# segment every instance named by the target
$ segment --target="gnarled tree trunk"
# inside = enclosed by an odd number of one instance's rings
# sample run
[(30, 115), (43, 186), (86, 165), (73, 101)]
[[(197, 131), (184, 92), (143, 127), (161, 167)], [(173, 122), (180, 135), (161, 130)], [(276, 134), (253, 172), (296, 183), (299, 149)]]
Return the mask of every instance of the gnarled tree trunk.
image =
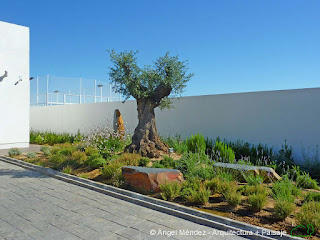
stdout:
[(158, 106), (155, 102), (150, 99), (142, 98), (137, 99), (137, 103), (138, 117), (139, 122), (134, 132), (132, 139), (132, 143), (125, 148), (125, 152), (136, 152), (141, 154), (142, 156), (152, 158), (156, 157), (160, 157), (160, 151), (167, 153), (168, 151), (168, 146), (160, 140), (159, 136), (157, 132), (156, 124), (156, 120), (154, 110)]

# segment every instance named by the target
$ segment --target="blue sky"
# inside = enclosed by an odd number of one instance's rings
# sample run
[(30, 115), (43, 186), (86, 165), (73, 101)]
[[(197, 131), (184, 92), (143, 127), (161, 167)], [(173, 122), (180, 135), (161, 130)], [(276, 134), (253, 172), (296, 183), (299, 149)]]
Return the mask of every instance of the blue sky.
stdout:
[(133, 49), (140, 51), (139, 58), (141, 65), (148, 64), (168, 51), (190, 61), (190, 70), (196, 74), (188, 85), (184, 95), (199, 95), (223, 93), (315, 87), (320, 87), (320, 0), (263, 0), (179, 1), (170, 0), (152, 1), (70, 1), (66, 0), (44, 1), (11, 0), (2, 2), (0, 20), (31, 27), (31, 76), (42, 75), (49, 73), (56, 76), (94, 78), (100, 80), (108, 80), (108, 68), (110, 64), (106, 50), (113, 49), (120, 51)]

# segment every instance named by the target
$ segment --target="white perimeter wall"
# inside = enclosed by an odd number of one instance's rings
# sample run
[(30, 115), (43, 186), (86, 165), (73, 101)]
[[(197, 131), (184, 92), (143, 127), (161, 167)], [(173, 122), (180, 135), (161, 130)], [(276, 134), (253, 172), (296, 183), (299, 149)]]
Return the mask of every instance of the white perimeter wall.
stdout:
[[(15, 147), (29, 147), (29, 91), (29, 28), (3, 22), (0, 21), (0, 78), (6, 70), (8, 73), (8, 77), (4, 78), (2, 82), (0, 82), (0, 149)], [(14, 85), (19, 79), (23, 80), (18, 85)]]
[[(183, 138), (196, 133), (202, 133), (206, 136), (212, 138), (219, 136), (223, 139), (234, 140), (240, 139), (252, 143), (264, 143), (278, 150), (287, 138), (288, 144), (293, 146), (294, 154), (298, 161), (302, 161), (300, 148), (304, 147), (310, 151), (320, 144), (320, 88), (308, 89), (258, 92), (214, 95), (187, 97), (174, 100), (174, 109), (161, 111), (157, 109), (156, 113), (158, 130), (162, 136), (180, 134)], [(31, 108), (30, 126), (34, 130), (50, 130), (56, 132), (63, 132), (76, 133), (79, 128), (81, 132), (85, 132), (95, 124), (106, 124), (112, 126), (114, 117), (114, 110), (118, 108), (123, 115), (126, 128), (132, 132), (137, 124), (137, 114), (135, 101), (129, 101), (124, 104), (120, 102), (102, 103), (40, 107)]]

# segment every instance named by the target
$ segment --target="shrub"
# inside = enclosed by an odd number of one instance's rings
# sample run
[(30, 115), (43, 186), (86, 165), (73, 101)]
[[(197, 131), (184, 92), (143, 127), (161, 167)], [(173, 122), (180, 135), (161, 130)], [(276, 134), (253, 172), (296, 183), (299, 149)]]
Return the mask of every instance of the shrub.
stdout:
[(210, 161), (205, 153), (193, 153), (189, 152), (189, 153), (184, 154), (180, 160), (175, 161), (175, 168), (179, 170), (187, 177), (199, 177), (204, 180), (204, 177), (209, 177), (213, 176), (213, 168), (211, 163), (210, 165)]
[(253, 185), (259, 185), (263, 183), (264, 181), (264, 177), (260, 175), (250, 174), (246, 175), (243, 175), (243, 176), (245, 180), (248, 184), (248, 185), (252, 186)]
[(293, 212), (295, 208), (295, 204), (292, 202), (287, 200), (281, 199), (277, 199), (276, 202), (274, 209), (275, 217), (279, 219), (283, 220)]
[(164, 168), (166, 167), (159, 162), (161, 161), (155, 161), (154, 163), (153, 161), (152, 167), (155, 168)]
[(264, 185), (255, 185), (249, 186), (251, 185), (246, 185), (242, 187), (242, 193), (247, 196), (249, 196), (253, 194), (260, 194), (269, 195), (270, 190)]
[(70, 166), (65, 166), (62, 170), (63, 173), (70, 174), (73, 172), (73, 168)]
[(161, 197), (165, 200), (173, 201), (175, 198), (179, 196), (181, 191), (182, 185), (182, 184), (176, 181), (172, 181), (174, 182), (167, 182), (163, 184), (160, 185), (161, 193), (160, 192)]
[(99, 154), (99, 151), (96, 149), (92, 147), (89, 147), (85, 148), (85, 153), (87, 156), (91, 156), (94, 155)]
[(320, 193), (318, 192), (309, 192), (305, 197), (304, 199), (306, 202), (313, 201), (320, 202)]
[(186, 139), (186, 144), (188, 148), (188, 150), (194, 153), (200, 153), (205, 152), (206, 148), (206, 144), (204, 136), (201, 134), (195, 134), (197, 135), (192, 135), (190, 138)]
[(9, 156), (12, 157), (20, 155), (22, 152), (17, 148), (11, 148), (8, 153)]
[(241, 200), (241, 194), (235, 189), (230, 189), (226, 191), (223, 194), (223, 195), (228, 203), (231, 207), (235, 207), (240, 204)]
[(140, 159), (142, 158), (141, 155), (137, 154), (129, 153), (125, 153), (123, 154), (114, 156), (111, 160), (112, 161), (116, 161), (122, 163), (123, 165), (132, 166), (138, 166), (139, 164)]
[(199, 179), (195, 178), (189, 178), (184, 182), (182, 187), (181, 196), (184, 200), (188, 200), (188, 197), (193, 194), (191, 193), (194, 191), (198, 191), (200, 188), (202, 184), (202, 183)]
[(265, 205), (267, 201), (267, 195), (265, 194), (260, 193), (256, 194), (253, 194), (248, 197), (248, 201), (251, 207), (254, 211), (258, 211), (262, 210)]
[(283, 176), (283, 178), (274, 183), (273, 188), (272, 186), (272, 191), (274, 198), (279, 199), (284, 199), (289, 200), (292, 202), (294, 201), (294, 197), (296, 197), (300, 195), (301, 193), (301, 191), (291, 182), (287, 176)]
[(62, 168), (67, 159), (66, 156), (60, 155), (52, 155), (51, 157), (50, 155), (49, 161), (48, 159), (49, 163), (53, 169), (57, 169), (58, 170)]
[(71, 134), (67, 133), (55, 133), (48, 131), (43, 132), (30, 130), (30, 143), (43, 144), (47, 144), (51, 145), (65, 143), (72, 143), (76, 141), (76, 138), (80, 138), (78, 137), (82, 135), (79, 133), (76, 135)]
[(44, 142), (44, 137), (43, 137), (40, 135), (39, 135), (34, 139), (34, 143), (39, 144), (43, 144)]
[(177, 136), (175, 137), (169, 137), (165, 139), (161, 139), (166, 143), (167, 143), (170, 147), (174, 149), (174, 151), (180, 154), (182, 154), (188, 152), (188, 147), (185, 140), (184, 142), (180, 137), (181, 136)]
[(34, 152), (29, 152), (29, 154), (28, 152), (26, 156), (29, 158), (36, 158), (37, 156), (38, 155)]
[(164, 155), (163, 157), (164, 158), (160, 160), (160, 164), (161, 164), (166, 168), (175, 168), (175, 160), (168, 156)]
[(316, 180), (312, 179), (309, 174), (309, 173), (304, 172), (299, 176), (297, 177), (296, 182), (297, 186), (300, 187), (308, 189), (319, 189), (318, 185)]
[(85, 152), (79, 151), (80, 150), (73, 152), (72, 155), (72, 159), (73, 159), (79, 163), (79, 164), (83, 164), (85, 163), (87, 159), (87, 154), (86, 156)]
[(190, 192), (190, 194), (187, 198), (188, 202), (194, 204), (201, 205), (205, 205), (209, 202), (209, 198), (211, 193), (209, 189), (208, 189), (202, 185), (201, 186), (198, 190), (194, 190)]
[(95, 155), (91, 155), (93, 156), (88, 157), (85, 163), (87, 165), (92, 169), (95, 169), (103, 166), (104, 164), (105, 166), (106, 161), (101, 155), (97, 154)]
[(113, 162), (106, 165), (102, 168), (100, 170), (103, 176), (108, 180), (112, 179), (113, 180), (118, 180), (122, 178), (122, 172), (121, 167), (124, 166), (120, 163), (118, 162)]
[(105, 157), (109, 157), (105, 155), (109, 155), (113, 153), (117, 153), (124, 150), (124, 147), (130, 143), (130, 138), (121, 134), (105, 125), (100, 125), (102, 126), (97, 126), (90, 130), (90, 131), (87, 135), (83, 136), (81, 136), (80, 141), (86, 145), (86, 147), (91, 147), (96, 149)]
[(47, 146), (41, 146), (40, 149), (41, 153), (42, 151), (45, 156), (50, 156), (51, 154), (51, 148)]
[(320, 228), (320, 204), (319, 202), (309, 201), (311, 202), (304, 203), (299, 213), (296, 214), (296, 217), (298, 221), (298, 223), (304, 225), (304, 226), (311, 225), (313, 226), (315, 231), (318, 231)]
[(139, 166), (143, 167), (147, 166), (150, 162), (150, 159), (146, 157), (144, 157), (140, 159), (139, 162)]
[(214, 160), (219, 162), (234, 163), (235, 159), (235, 154), (231, 147), (230, 147), (226, 144), (222, 142), (217, 141), (216, 140), (213, 154), (213, 158)]

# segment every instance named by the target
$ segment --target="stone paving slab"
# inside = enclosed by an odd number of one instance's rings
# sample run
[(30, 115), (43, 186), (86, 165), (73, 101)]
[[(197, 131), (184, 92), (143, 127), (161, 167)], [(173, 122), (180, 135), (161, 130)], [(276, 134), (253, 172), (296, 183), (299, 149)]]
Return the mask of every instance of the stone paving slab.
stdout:
[[(35, 239), (44, 240), (83, 239), (87, 240), (124, 239), (233, 239), (242, 239), (242, 237), (216, 234), (225, 232), (190, 222), (186, 220), (150, 209), (87, 189), (35, 172), (7, 163), (0, 161), (0, 240), (24, 240)], [(179, 231), (197, 231), (205, 236), (187, 236)], [(171, 237), (166, 236), (171, 233)]]

